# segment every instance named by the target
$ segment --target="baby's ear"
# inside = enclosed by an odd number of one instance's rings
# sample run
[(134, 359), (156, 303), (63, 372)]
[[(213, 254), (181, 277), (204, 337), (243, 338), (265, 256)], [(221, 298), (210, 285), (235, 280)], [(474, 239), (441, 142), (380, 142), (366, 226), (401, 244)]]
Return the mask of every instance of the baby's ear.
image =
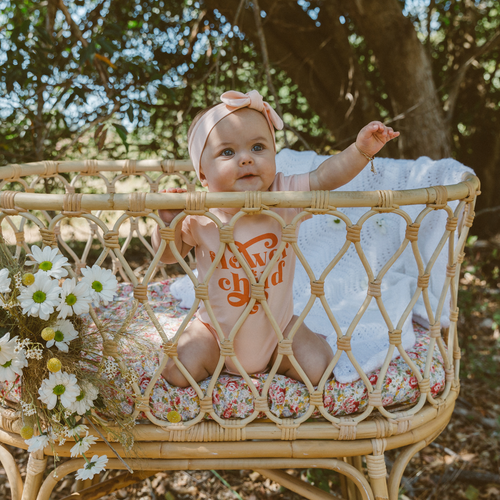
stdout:
[(203, 173), (202, 169), (200, 167), (199, 176), (200, 180), (203, 187), (208, 187), (208, 182), (204, 174)]

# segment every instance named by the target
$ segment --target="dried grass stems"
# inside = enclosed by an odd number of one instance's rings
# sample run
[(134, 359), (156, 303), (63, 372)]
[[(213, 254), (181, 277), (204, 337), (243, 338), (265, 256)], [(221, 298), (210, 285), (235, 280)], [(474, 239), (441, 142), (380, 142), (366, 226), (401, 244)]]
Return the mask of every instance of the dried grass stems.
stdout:
[[(73, 428), (87, 420), (118, 441), (129, 451), (133, 445), (132, 428), (135, 424), (130, 412), (123, 406), (123, 401), (134, 403), (133, 383), (138, 381), (138, 374), (132, 370), (120, 371), (118, 364), (110, 357), (103, 356), (103, 338), (112, 338), (118, 348), (118, 355), (124, 360), (133, 353), (135, 358), (138, 353), (146, 355), (152, 351), (152, 345), (142, 337), (141, 332), (136, 330), (117, 334), (120, 325), (113, 325), (109, 322), (104, 323), (97, 328), (88, 316), (80, 317), (75, 315), (68, 317), (77, 333), (77, 337), (69, 342), (67, 352), (62, 351), (55, 345), (48, 348), (41, 334), (44, 329), (52, 326), (57, 322), (57, 310), (46, 320), (23, 313), (18, 300), (23, 276), (24, 262), (18, 262), (12, 256), (4, 240), (0, 237), (0, 269), (8, 268), (14, 286), (7, 303), (0, 311), (0, 326), (5, 333), (10, 331), (11, 337), (17, 336), (19, 344), (25, 349), (29, 363), (23, 370), (21, 384), (21, 402), (18, 407), (22, 414), (24, 424), (33, 428), (37, 434), (51, 432), (61, 441), (60, 436), (64, 436), (67, 429)], [(49, 360), (54, 358), (60, 361), (62, 371), (75, 376), (80, 387), (90, 382), (100, 393), (94, 401), (94, 407), (83, 415), (78, 415), (64, 408), (59, 401), (53, 409), (49, 409), (39, 398), (39, 389), (43, 380), (48, 378), (51, 372), (48, 367)], [(31, 411), (25, 411), (29, 404)]]

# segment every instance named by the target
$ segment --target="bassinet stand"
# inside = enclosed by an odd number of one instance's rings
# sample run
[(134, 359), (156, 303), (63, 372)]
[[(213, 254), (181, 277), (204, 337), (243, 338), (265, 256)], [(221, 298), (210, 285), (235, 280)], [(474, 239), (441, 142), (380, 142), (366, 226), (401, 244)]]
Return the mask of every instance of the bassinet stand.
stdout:
[[(479, 189), (479, 180), (471, 174), (459, 184), (400, 191), (264, 193), (197, 193), (188, 176), (179, 172), (192, 170), (188, 161), (92, 161), (75, 162), (41, 162), (0, 168), (0, 221), (5, 221), (15, 233), (18, 257), (23, 246), (26, 250), (25, 232), (28, 219), (38, 228), (44, 245), (64, 247), (74, 258), (71, 275), (76, 277), (86, 264), (89, 244), (81, 257), (74, 254), (60, 234), (60, 222), (66, 218), (85, 219), (90, 225), (89, 243), (100, 241), (103, 249), (98, 264), (111, 254), (114, 271), (134, 285), (134, 312), (142, 302), (161, 335), (162, 331), (148, 305), (147, 284), (159, 270), (165, 276), (158, 258), (168, 243), (173, 250), (173, 229), (165, 227), (154, 211), (160, 208), (182, 209), (177, 223), (187, 214), (202, 215), (213, 207), (239, 207), (241, 216), (268, 212), (269, 207), (300, 207), (311, 214), (329, 214), (343, 219), (347, 225), (346, 248), (353, 244), (363, 264), (367, 264), (360, 241), (360, 232), (365, 222), (373, 215), (390, 212), (401, 216), (406, 222), (406, 235), (399, 249), (376, 276), (366, 266), (369, 283), (364, 309), (374, 299), (383, 314), (384, 306), (379, 289), (383, 276), (407, 246), (411, 246), (418, 268), (418, 285), (415, 295), (398, 324), (387, 324), (391, 347), (376, 385), (372, 386), (364, 375), (368, 391), (368, 407), (361, 413), (339, 418), (329, 415), (323, 404), (323, 390), (332, 366), (327, 369), (318, 387), (307, 384), (310, 394), (310, 406), (306, 414), (297, 419), (279, 418), (269, 411), (267, 396), (268, 384), (260, 395), (246, 373), (242, 372), (254, 395), (254, 414), (243, 420), (224, 420), (214, 412), (210, 385), (206, 396), (192, 378), (190, 382), (200, 399), (200, 413), (195, 419), (176, 424), (156, 419), (149, 408), (149, 394), (162, 369), (161, 364), (144, 394), (135, 383), (135, 416), (142, 412), (148, 421), (134, 427), (135, 449), (129, 454), (116, 442), (114, 447), (136, 472), (132, 480), (140, 480), (156, 471), (177, 470), (252, 469), (309, 499), (337, 498), (282, 471), (291, 468), (323, 468), (338, 471), (343, 479), (343, 497), (350, 500), (397, 500), (399, 486), (406, 466), (412, 457), (440, 434), (450, 419), (459, 390), (459, 363), (457, 290), (464, 245), (473, 220), (475, 199)], [(431, 395), (429, 380), (429, 355), (423, 375), (414, 365), (401, 346), (401, 326), (421, 293), (428, 303), (426, 290), (433, 273), (437, 254), (424, 264), (418, 249), (419, 225), (426, 215), (436, 209), (447, 212), (446, 226), (442, 228), (441, 249), (447, 241), (449, 246), (446, 278), (437, 311), (429, 308), (430, 350), (438, 345), (445, 362), (446, 382), (444, 391), (436, 398)], [(58, 481), (84, 465), (83, 459), (70, 459), (46, 475), (47, 457), (53, 453), (50, 448), (30, 454), (24, 485), (16, 463), (6, 448), (0, 445), (0, 460), (6, 471), (14, 500), (48, 500)], [(385, 409), (382, 403), (381, 387), (393, 349), (398, 349), (414, 372), (421, 394), (417, 403), (409, 409)], [(0, 414), (0, 442), (23, 449), (28, 447), (19, 434), (22, 422), (15, 410), (3, 408)], [(134, 230), (153, 257), (144, 277), (138, 278), (124, 256)], [(137, 222), (140, 217), (150, 218), (161, 227), (162, 243), (156, 255), (139, 231)], [(118, 180), (139, 175), (149, 184), (149, 193), (116, 193)], [(76, 187), (84, 175), (99, 178), (106, 187), (106, 194), (76, 194)], [(160, 182), (172, 175), (179, 176), (187, 186), (187, 194), (157, 194)], [(199, 283), (184, 260), (177, 254), (179, 262), (195, 284), (196, 299), (192, 315), (201, 299), (209, 303), (207, 283)], [(80, 492), (80, 498), (97, 498), (120, 487), (108, 481), (100, 487), (94, 486)], [(311, 279), (311, 294), (324, 301), (324, 278), (340, 258), (340, 254), (318, 279)], [(47, 194), (36, 192), (41, 182), (50, 177), (63, 186), (66, 194)], [(254, 280), (249, 305), (242, 316), (243, 320), (257, 301), (265, 306), (264, 287)], [(447, 289), (451, 290), (450, 328), (442, 332), (440, 316)], [(231, 227), (223, 226), (220, 230), (221, 248), (229, 245), (240, 262)], [(356, 221), (349, 220), (339, 211), (339, 207), (366, 207), (366, 214)], [(282, 244), (289, 243), (300, 257), (294, 227), (283, 227)], [(103, 332), (104, 354), (113, 356), (121, 364), (113, 339)], [(338, 341), (339, 353), (346, 352), (359, 369), (350, 349), (351, 330)], [(388, 477), (383, 453), (393, 449), (401, 450)], [(172, 342), (165, 338), (164, 353), (181, 366), (176, 354), (177, 335)], [(226, 356), (234, 356), (233, 337), (222, 344), (219, 373)], [(284, 355), (293, 358), (290, 342), (280, 338), (277, 364)], [(120, 227), (127, 220), (131, 221), (130, 237), (121, 246), (118, 239)], [(416, 220), (412, 220), (404, 210), (404, 205), (424, 205)], [(107, 445), (101, 440), (88, 453), (110, 455)], [(69, 442), (55, 449), (60, 457), (69, 457), (73, 443)], [(123, 463), (111, 458), (107, 469), (124, 469)], [(101, 214), (115, 214), (114, 224), (108, 228)], [(458, 207), (453, 212), (447, 203), (458, 199)], [(318, 410), (322, 418), (310, 421), (313, 410)], [(298, 321), (303, 321), (312, 304), (308, 305)], [(267, 415), (265, 420), (255, 418), (260, 413)]]

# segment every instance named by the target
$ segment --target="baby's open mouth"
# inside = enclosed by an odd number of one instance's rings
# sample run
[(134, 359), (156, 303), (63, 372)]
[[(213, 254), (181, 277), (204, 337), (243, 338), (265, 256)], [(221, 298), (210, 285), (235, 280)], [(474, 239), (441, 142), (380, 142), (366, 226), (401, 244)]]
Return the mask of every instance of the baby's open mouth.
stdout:
[(252, 174), (248, 174), (239, 178), (244, 179), (248, 179), (254, 177), (254, 175)]

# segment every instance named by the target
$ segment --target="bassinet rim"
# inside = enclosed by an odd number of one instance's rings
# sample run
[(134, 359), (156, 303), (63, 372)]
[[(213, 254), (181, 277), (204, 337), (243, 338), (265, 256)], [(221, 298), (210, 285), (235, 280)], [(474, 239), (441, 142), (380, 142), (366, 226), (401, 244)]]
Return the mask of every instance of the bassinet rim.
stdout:
[[(27, 176), (38, 176), (37, 179), (56, 176), (60, 173), (77, 173), (83, 176), (95, 176), (103, 172), (120, 172), (124, 175), (147, 175), (147, 172), (162, 172), (166, 175), (192, 170), (192, 163), (188, 160), (117, 160), (113, 161), (99, 160), (86, 160), (82, 161), (52, 162), (37, 162), (22, 164), (11, 164), (0, 168), (0, 189), (9, 183), (17, 182)], [(472, 174), (464, 174), (462, 182), (456, 184), (403, 190), (345, 191), (325, 191), (328, 195), (328, 205), (338, 208), (357, 207), (377, 207), (381, 209), (393, 209), (403, 205), (437, 205), (465, 198), (472, 199), (479, 194), (480, 184), (479, 178)], [(23, 210), (63, 210), (65, 199), (74, 193), (74, 187), (65, 194), (35, 193), (33, 187), (25, 185), (26, 191), (10, 191), (15, 199), (15, 206)], [(79, 194), (79, 205), (83, 211), (100, 210), (130, 210), (132, 193), (119, 193), (109, 192), (105, 194)], [(316, 192), (261, 192), (261, 201), (266, 207), (309, 207)], [(151, 192), (145, 194), (141, 204), (146, 210), (169, 209), (185, 208), (186, 194), (169, 193), (168, 195)], [(207, 193), (203, 196), (205, 208), (240, 208), (245, 206), (246, 198), (245, 192), (231, 193)], [(8, 191), (0, 191), (0, 209), (8, 208), (4, 193)]]

